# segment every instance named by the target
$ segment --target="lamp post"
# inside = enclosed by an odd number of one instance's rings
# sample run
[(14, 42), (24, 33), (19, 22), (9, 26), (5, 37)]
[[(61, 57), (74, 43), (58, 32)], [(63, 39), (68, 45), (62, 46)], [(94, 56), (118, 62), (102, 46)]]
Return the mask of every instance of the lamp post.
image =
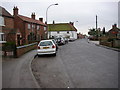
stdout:
[[(46, 14), (46, 23), (47, 25), (48, 17), (48, 10), (51, 6), (56, 5), (58, 5), (58, 3), (54, 4), (52, 4), (47, 7)], [(50, 37), (50, 32), (48, 30), (48, 24), (47, 26), (47, 37), (48, 35), (48, 31), (49, 33), (49, 39)]]

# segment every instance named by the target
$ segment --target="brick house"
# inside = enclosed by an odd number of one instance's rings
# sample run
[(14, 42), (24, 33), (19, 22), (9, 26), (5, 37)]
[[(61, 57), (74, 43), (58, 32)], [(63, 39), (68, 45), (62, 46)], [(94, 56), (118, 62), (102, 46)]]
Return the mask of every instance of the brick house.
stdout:
[(77, 39), (77, 30), (74, 26), (72, 22), (68, 23), (55, 23), (53, 20), (53, 24), (48, 24), (48, 28), (49, 34), (48, 32), (49, 36), (53, 37), (51, 36), (59, 36), (66, 37), (70, 38), (71, 37), (75, 39)]
[(26, 44), (31, 43), (36, 41), (40, 41), (42, 39), (46, 39), (46, 35), (47, 29), (46, 28), (46, 24), (43, 23), (43, 18), (39, 18), (39, 20), (36, 20), (35, 17), (36, 17), (35, 13), (32, 13), (31, 18), (25, 16), (19, 15), (18, 11), (19, 13), (19, 11), (17, 7), (14, 7), (13, 10), (14, 22), (14, 26), (15, 28), (20, 30), (20, 32), (22, 35), (23, 36), (19, 38), (22, 40), (22, 44)]
[(112, 30), (111, 28), (108, 32), (109, 37), (112, 38), (119, 38), (120, 40), (120, 30), (117, 26), (117, 24), (113, 24), (115, 25), (112, 25)]
[(4, 8), (0, 6), (0, 11), (1, 9), (0, 16), (0, 42), (3, 43), (10, 42), (14, 42), (17, 46), (18, 44), (18, 40), (17, 35), (20, 35), (21, 37), (21, 32), (20, 34), (19, 29), (15, 29), (14, 26), (14, 17)]

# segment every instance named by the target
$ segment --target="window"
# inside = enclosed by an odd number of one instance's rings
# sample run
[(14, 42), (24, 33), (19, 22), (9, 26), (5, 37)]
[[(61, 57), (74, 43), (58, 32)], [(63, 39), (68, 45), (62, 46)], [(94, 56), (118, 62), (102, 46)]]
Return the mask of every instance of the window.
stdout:
[(67, 31), (67, 34), (69, 34), (69, 31)]
[(28, 25), (28, 29), (31, 29), (31, 25), (29, 23)]
[(4, 17), (0, 16), (0, 26), (5, 26), (4, 19)]
[(40, 26), (38, 24), (37, 26), (37, 30), (40, 30)]
[(44, 30), (47, 30), (46, 26), (45, 28), (44, 26)]
[(5, 39), (5, 34), (4, 33), (0, 33), (0, 42), (3, 42), (1, 43), (6, 42)]
[(33, 23), (32, 25), (32, 29), (35, 29), (35, 25)]
[(57, 31), (58, 34), (61, 32)]

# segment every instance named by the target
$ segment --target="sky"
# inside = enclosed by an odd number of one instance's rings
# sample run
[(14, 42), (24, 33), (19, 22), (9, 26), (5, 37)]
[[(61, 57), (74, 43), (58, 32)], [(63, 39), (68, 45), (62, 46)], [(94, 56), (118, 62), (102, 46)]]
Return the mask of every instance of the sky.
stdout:
[(96, 14), (97, 16), (98, 28), (101, 28), (101, 30), (104, 26), (106, 29), (106, 31), (110, 30), (113, 24), (118, 24), (118, 1), (120, 0), (9, 0), (9, 3), (8, 0), (2, 0), (0, 4), (3, 7), (9, 12), (13, 15), (13, 7), (16, 6), (19, 8), (19, 14), (22, 15), (29, 17), (31, 17), (31, 15), (34, 11), (36, 15), (36, 19), (43, 18), (44, 22), (46, 21), (46, 11), (49, 5), (50, 6), (52, 4), (58, 3), (58, 5), (54, 5), (49, 8), (48, 11), (47, 18), (48, 16), (48, 24), (52, 23), (54, 19), (55, 23), (65, 23), (74, 22), (74, 26), (77, 28), (78, 32), (82, 33), (83, 34), (88, 34), (89, 29), (91, 28), (95, 28), (96, 22)]

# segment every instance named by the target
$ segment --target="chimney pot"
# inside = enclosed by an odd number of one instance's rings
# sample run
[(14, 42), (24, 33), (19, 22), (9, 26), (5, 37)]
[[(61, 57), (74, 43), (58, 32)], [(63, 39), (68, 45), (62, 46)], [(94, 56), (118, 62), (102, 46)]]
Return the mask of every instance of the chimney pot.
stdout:
[(43, 18), (39, 18), (40, 21), (43, 22)]
[(15, 8), (15, 5), (13, 9), (13, 14), (14, 16), (19, 14), (18, 13), (19, 8), (18, 10), (17, 5)]
[(31, 18), (34, 19), (35, 19), (35, 13), (32, 13)]

